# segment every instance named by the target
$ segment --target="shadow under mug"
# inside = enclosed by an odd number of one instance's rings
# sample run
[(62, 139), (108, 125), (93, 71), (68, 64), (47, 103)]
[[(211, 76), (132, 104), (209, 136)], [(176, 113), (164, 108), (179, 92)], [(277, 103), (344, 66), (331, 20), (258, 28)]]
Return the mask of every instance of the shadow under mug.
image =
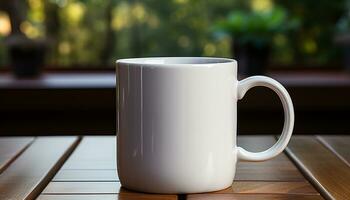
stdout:
[[(196, 193), (220, 190), (231, 186), (235, 174), (237, 161), (262, 161), (273, 158), (283, 151), (287, 145), (292, 134), (294, 123), (294, 113), (292, 101), (286, 89), (279, 82), (264, 76), (253, 76), (240, 81), (237, 80), (237, 63), (234, 59), (197, 57), (160, 57), (156, 58), (145, 58), (123, 59), (117, 61), (117, 165), (119, 177), (122, 185), (126, 188), (142, 192), (157, 193)], [(276, 92), (282, 102), (285, 120), (283, 130), (280, 138), (273, 146), (262, 152), (250, 152), (236, 145), (237, 131), (237, 101), (242, 98), (249, 89), (256, 86), (265, 86)]]

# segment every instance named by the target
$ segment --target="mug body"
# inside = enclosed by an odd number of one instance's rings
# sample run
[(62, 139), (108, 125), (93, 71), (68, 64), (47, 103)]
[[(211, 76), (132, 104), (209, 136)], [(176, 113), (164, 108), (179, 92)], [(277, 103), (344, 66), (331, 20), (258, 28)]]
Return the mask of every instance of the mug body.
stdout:
[(234, 178), (237, 159), (236, 149), (237, 65), (235, 60), (216, 58), (193, 58), (189, 57), (179, 58), (147, 58), (125, 59), (117, 60), (117, 165), (119, 177), (122, 185), (126, 188), (138, 191), (154, 193), (193, 193), (214, 191), (230, 187)]

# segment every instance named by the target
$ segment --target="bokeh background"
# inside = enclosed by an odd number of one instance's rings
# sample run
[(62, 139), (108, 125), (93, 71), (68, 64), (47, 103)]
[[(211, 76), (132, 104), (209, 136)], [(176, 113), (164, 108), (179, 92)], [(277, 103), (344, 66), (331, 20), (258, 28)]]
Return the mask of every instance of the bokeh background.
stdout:
[[(42, 48), (46, 51), (38, 50), (39, 54), (44, 54), (44, 65), (48, 68), (103, 68), (114, 67), (114, 61), (118, 58), (152, 56), (207, 56), (236, 57), (244, 46), (257, 46), (268, 50), (266, 67), (282, 69), (287, 68), (323, 68), (342, 69), (346, 68), (347, 36), (350, 32), (349, 19), (349, 1), (345, 0), (330, 1), (326, 0), (315, 1), (311, 0), (225, 0), (218, 1), (198, 0), (171, 0), (167, 1), (157, 0), (25, 0), (12, 0), (0, 2), (0, 68), (7, 68), (12, 65), (11, 48), (18, 46)], [(19, 40), (21, 33), (27, 39)], [(248, 51), (248, 55), (254, 54), (254, 50)]]

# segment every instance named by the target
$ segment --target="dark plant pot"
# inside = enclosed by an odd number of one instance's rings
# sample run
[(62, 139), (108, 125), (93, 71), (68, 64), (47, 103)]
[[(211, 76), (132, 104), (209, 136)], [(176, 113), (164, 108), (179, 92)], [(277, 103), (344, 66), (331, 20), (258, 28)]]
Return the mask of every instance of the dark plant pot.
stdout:
[(44, 46), (40, 45), (25, 45), (18, 44), (10, 46), (9, 47), (9, 52), (10, 64), (13, 70), (14, 75), (19, 78), (29, 78), (39, 76), (41, 71), (41, 67), (42, 67), (44, 63), (45, 57), (46, 48)]
[(350, 46), (344, 46), (343, 49), (343, 53), (342, 51), (343, 57), (343, 61), (344, 67), (347, 72), (350, 72)]
[(337, 46), (341, 49), (342, 63), (343, 66), (345, 71), (350, 72), (350, 33), (343, 33), (341, 34), (336, 34), (334, 38), (334, 41)]
[(253, 44), (248, 43), (246, 44), (234, 43), (232, 46), (234, 57), (238, 62), (238, 73), (242, 75), (248, 75), (246, 76), (256, 75), (260, 75), (265, 73), (266, 68), (268, 64), (268, 60), (270, 53), (270, 47), (267, 45), (262, 45), (258, 46)]

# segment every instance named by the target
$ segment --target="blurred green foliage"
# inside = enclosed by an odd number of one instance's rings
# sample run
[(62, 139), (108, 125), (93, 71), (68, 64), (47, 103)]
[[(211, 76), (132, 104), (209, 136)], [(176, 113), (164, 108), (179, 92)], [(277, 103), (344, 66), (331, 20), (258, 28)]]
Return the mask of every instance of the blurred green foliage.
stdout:
[[(280, 65), (311, 66), (329, 66), (339, 61), (339, 52), (333, 41), (337, 22), (347, 11), (346, 0), (339, 0), (335, 1), (323, 0), (316, 1), (310, 0), (225, 0), (218, 1), (202, 0), (87, 0), (22, 0), (28, 4), (27, 18), (21, 25), (21, 30), (30, 38), (45, 38), (50, 45), (51, 50), (47, 60), (47, 65), (62, 67), (86, 67), (90, 66), (99, 67), (113, 66), (116, 59), (127, 57), (156, 56), (210, 56), (233, 57), (230, 47), (232, 38), (237, 37), (243, 38), (243, 41), (253, 41), (257, 43), (268, 43), (272, 45), (272, 58), (273, 64)], [(6, 53), (3, 39), (8, 36), (0, 30), (0, 65), (6, 65)], [(229, 34), (217, 36), (212, 28), (216, 25)]]
[(350, 32), (350, 0), (349, 0), (345, 2), (345, 11), (337, 22), (336, 27), (336, 32), (339, 34), (349, 34)]
[(235, 41), (240, 43), (245, 44), (249, 43), (255, 46), (271, 45), (276, 34), (283, 34), (289, 31), (294, 30), (299, 27), (299, 20), (296, 18), (288, 18), (285, 8), (275, 6), (265, 11), (235, 11), (231, 12), (225, 20), (221, 20), (216, 24), (216, 28), (218, 32), (222, 32), (227, 34), (232, 37)]

